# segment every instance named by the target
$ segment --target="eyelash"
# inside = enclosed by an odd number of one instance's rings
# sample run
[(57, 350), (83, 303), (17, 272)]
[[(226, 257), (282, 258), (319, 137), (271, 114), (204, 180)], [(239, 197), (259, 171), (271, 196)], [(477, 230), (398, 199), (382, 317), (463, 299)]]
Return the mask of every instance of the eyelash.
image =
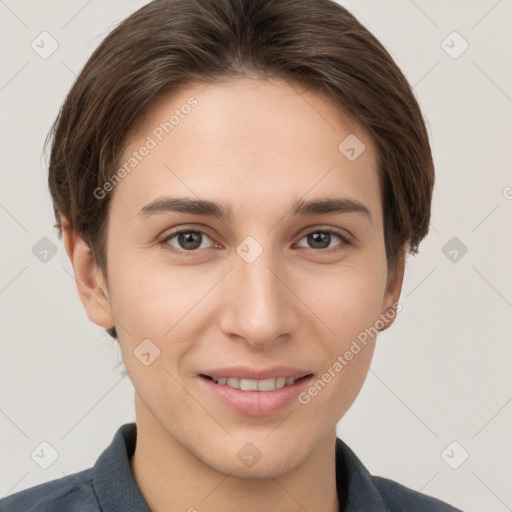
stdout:
[[(211, 239), (211, 238), (205, 231), (198, 229), (183, 229), (167, 235), (158, 242), (163, 245), (165, 249), (177, 254), (192, 255), (199, 253), (201, 249), (187, 250), (181, 250), (169, 245), (168, 242), (175, 237), (183, 233), (195, 233), (203, 235)], [(330, 229), (316, 229), (305, 234), (299, 241), (312, 234), (317, 233), (324, 233), (333, 234), (339, 237), (342, 243), (341, 248), (344, 246), (349, 246), (353, 243), (341, 231)], [(330, 248), (324, 249), (317, 249), (311, 248), (309, 250), (327, 253), (331, 253), (341, 249)]]

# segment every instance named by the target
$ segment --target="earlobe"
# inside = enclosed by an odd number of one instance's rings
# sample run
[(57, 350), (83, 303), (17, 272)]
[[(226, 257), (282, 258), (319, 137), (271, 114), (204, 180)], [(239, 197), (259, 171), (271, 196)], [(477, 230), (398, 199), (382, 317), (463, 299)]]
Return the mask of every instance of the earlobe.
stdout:
[(97, 265), (91, 250), (85, 241), (78, 235), (74, 229), (70, 227), (69, 222), (63, 217), (62, 224), (63, 228), (62, 237), (65, 248), (72, 265), (79, 295), (89, 319), (96, 324), (102, 327), (108, 328), (114, 326), (114, 320), (112, 315), (108, 291), (102, 272)]

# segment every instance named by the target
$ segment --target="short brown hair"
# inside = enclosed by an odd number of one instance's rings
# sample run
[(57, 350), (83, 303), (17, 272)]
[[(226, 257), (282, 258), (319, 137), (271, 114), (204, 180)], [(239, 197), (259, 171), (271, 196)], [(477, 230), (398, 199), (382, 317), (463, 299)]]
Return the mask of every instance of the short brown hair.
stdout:
[(386, 254), (389, 270), (393, 271), (406, 252), (417, 254), (419, 242), (428, 234), (434, 178), (434, 167), (426, 128), (420, 109), (410, 85), (385, 48), (350, 12), (332, 0), (154, 0), (127, 18), (108, 35), (89, 59), (71, 89), (48, 135), (46, 146), (52, 141), (49, 169), (49, 185), (60, 237), (62, 233), (61, 214), (88, 244), (98, 266), (107, 279), (106, 252), (106, 232), (109, 198), (97, 199), (93, 190), (103, 187), (115, 173), (131, 130), (154, 103), (164, 95), (188, 83), (251, 76), (282, 79), (299, 83), (326, 95), (367, 129), (374, 139), (379, 153), (379, 176), (383, 209)]

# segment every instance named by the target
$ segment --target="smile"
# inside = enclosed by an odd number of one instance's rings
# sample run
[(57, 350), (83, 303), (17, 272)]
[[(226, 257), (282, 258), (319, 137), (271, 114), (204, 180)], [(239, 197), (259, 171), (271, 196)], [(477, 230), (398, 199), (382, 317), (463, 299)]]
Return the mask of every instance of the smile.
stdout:
[[(210, 396), (223, 407), (227, 407), (237, 413), (246, 416), (270, 416), (297, 403), (297, 395), (304, 391), (313, 377), (312, 373), (282, 369), (281, 371), (270, 370), (257, 372), (255, 371), (230, 369), (212, 372), (213, 376), (202, 373), (198, 375), (200, 384)], [(271, 372), (278, 376), (272, 378)], [(285, 371), (289, 376), (282, 375)], [(290, 376), (291, 372), (296, 376)], [(239, 374), (245, 374), (244, 378)], [(231, 374), (228, 378), (227, 374)]]
[(271, 391), (293, 385), (297, 381), (301, 378), (289, 377), (283, 377), (271, 378), (260, 380), (242, 378), (226, 377), (212, 378), (214, 377), (204, 376), (218, 384), (227, 386), (244, 391)]

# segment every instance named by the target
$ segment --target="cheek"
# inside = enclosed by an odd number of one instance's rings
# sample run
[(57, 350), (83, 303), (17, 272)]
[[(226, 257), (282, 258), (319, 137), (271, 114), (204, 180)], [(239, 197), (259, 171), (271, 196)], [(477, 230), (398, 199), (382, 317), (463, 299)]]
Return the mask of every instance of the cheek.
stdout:
[(173, 269), (168, 265), (164, 268), (159, 264), (149, 264), (149, 259), (120, 257), (112, 274), (112, 287), (115, 293), (112, 297), (112, 308), (118, 322), (127, 329), (118, 329), (119, 338), (123, 361), (138, 394), (150, 408), (158, 403), (179, 402), (184, 413), (193, 405), (183, 400), (183, 391), (179, 383), (181, 379), (180, 366), (185, 355), (190, 349), (197, 337), (190, 319), (194, 317), (195, 307), (206, 290), (205, 282), (182, 270)]
[(342, 417), (352, 404), (363, 386), (372, 358), (375, 346), (375, 332), (372, 328), (379, 317), (383, 290), (383, 279), (380, 272), (369, 269), (365, 271), (355, 268), (346, 268), (337, 273), (337, 278), (321, 281), (315, 280), (315, 284), (306, 279), (303, 290), (308, 290), (314, 313), (320, 319), (316, 325), (322, 325), (323, 336), (318, 337), (316, 352), (322, 354), (322, 366), (315, 380), (302, 397), (302, 403), (310, 416), (326, 416), (326, 410), (333, 426)]
[(301, 277), (301, 293), (306, 299), (304, 300), (326, 328), (326, 339), (329, 344), (330, 353), (334, 350), (341, 350), (363, 331), (373, 325), (380, 315), (385, 287), (386, 273), (385, 269), (378, 259), (363, 265), (346, 265), (335, 268), (327, 274)]
[(198, 277), (198, 271), (173, 266), (160, 257), (158, 262), (155, 258), (133, 255), (117, 258), (115, 267), (112, 271), (112, 283), (115, 294), (112, 298), (113, 308), (118, 315), (118, 319), (127, 323), (127, 329), (138, 334), (150, 333), (159, 338), (163, 338), (178, 322), (194, 304), (199, 301), (207, 283), (207, 278)]
[[(218, 273), (181, 266), (174, 268), (160, 256), (159, 261), (149, 258), (119, 255), (112, 273), (112, 288), (115, 293), (111, 297), (112, 310), (117, 322), (126, 329), (118, 328), (119, 339), (124, 363), (132, 378), (137, 384), (137, 388), (144, 394), (144, 389), (154, 394), (156, 388), (172, 394), (177, 385), (171, 376), (181, 375), (187, 369), (182, 366), (189, 360), (184, 356), (193, 352), (196, 342), (204, 337), (204, 330), (211, 324), (215, 306), (208, 295), (208, 291), (213, 288), (219, 279)], [(150, 352), (150, 360), (155, 353), (159, 355), (150, 366), (146, 367), (140, 357), (142, 349), (138, 347), (147, 347), (143, 353)], [(155, 380), (159, 380), (159, 385), (155, 386)]]

